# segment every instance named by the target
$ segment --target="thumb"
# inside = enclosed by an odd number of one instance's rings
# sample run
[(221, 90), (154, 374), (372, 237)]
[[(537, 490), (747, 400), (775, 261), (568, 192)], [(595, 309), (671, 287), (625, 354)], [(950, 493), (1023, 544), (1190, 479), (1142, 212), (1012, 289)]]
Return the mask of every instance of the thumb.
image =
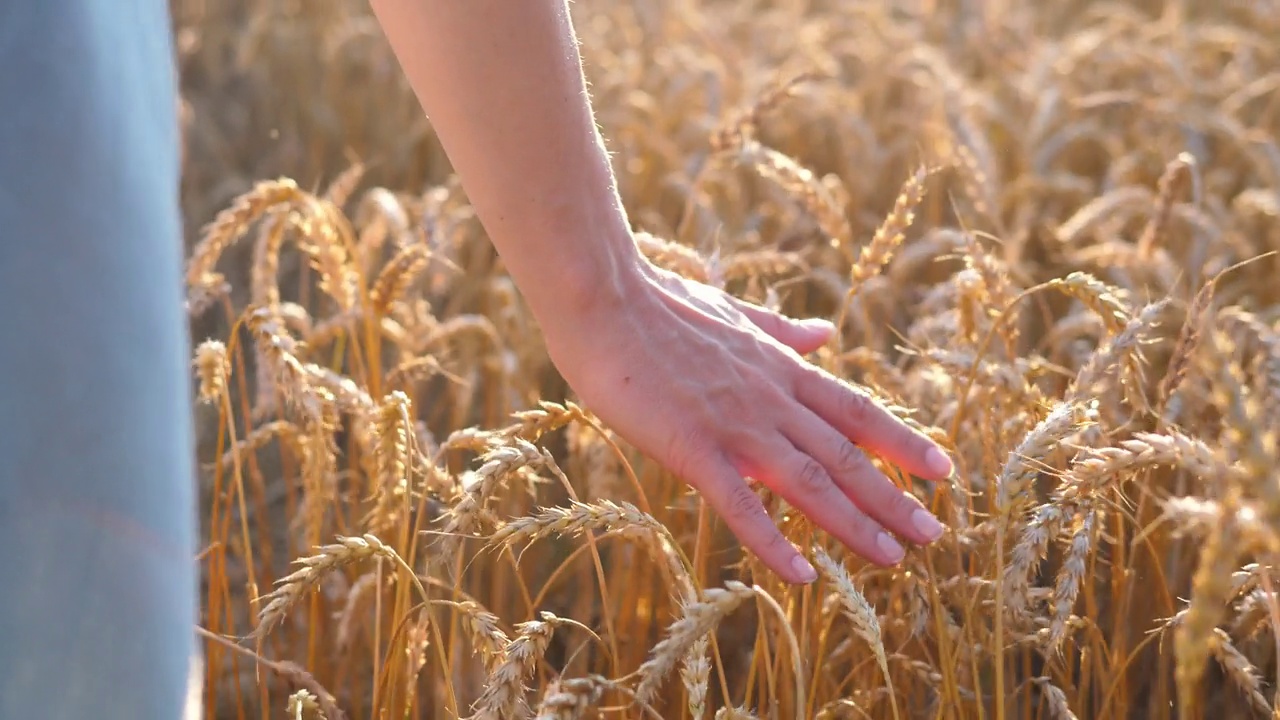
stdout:
[(751, 322), (775, 339), (801, 354), (813, 352), (824, 345), (834, 333), (834, 324), (822, 318), (794, 319), (757, 305), (733, 298), (735, 304)]

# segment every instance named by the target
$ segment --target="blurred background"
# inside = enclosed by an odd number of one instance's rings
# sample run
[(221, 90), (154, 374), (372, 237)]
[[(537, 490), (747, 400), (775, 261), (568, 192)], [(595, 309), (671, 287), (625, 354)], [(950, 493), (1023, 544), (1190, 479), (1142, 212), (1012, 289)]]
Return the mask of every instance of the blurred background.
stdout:
[[(993, 607), (1005, 560), (993, 561), (994, 480), (1013, 472), (1018, 449), (1083, 376), (1100, 384), (1077, 390), (1100, 402), (1089, 422), (1049, 442), (1034, 464), (1028, 507), (1083, 508), (1051, 494), (1083, 463), (1078, 447), (1118, 447), (1137, 432), (1184, 432), (1230, 461), (1243, 455), (1239, 418), (1251, 418), (1273, 438), (1280, 389), (1276, 257), (1255, 258), (1280, 247), (1280, 5), (1273, 0), (1029, 2), (1009, 0), (583, 0), (572, 5), (594, 101), (631, 219), (656, 262), (799, 316), (847, 317), (843, 346), (819, 357), (825, 367), (872, 387), (960, 456), (959, 491), (939, 502), (956, 530), (938, 550), (891, 575), (847, 565), (880, 615), (893, 691), (857, 636), (835, 628), (839, 602), (754, 578), (778, 598), (806, 655), (807, 706), (799, 707), (783, 641), (755, 614), (724, 621), (711, 666), (666, 682), (658, 717), (733, 716), (725, 705), (771, 717), (1178, 717), (1172, 617), (1185, 610), (1211, 515), (1184, 516), (1186, 536), (1159, 525), (1170, 497), (1219, 497), (1216, 482), (1178, 466), (1155, 470), (1135, 460), (1113, 484), (1092, 486), (1100, 504), (1060, 522), (1028, 581), (1035, 612), (995, 634)], [(515, 413), (573, 400), (556, 373), (364, 0), (171, 0), (182, 90), (186, 240), (194, 253), (216, 219), (259, 183), (285, 177), (338, 209), (337, 232), (350, 239), (352, 271), (371, 282), (397, 250), (422, 242), (431, 249), (386, 315), (399, 330), (375, 366), (361, 326), (367, 312), (326, 292), (324, 259), (313, 250), (277, 253), (276, 330), (299, 339), (298, 357), (349, 377), (375, 405), (395, 387), (413, 401), (408, 431), (454, 489), (432, 493), (429, 514), (456, 504), (487, 446), (457, 434), (507, 428)], [(230, 332), (242, 309), (263, 304), (260, 211), (215, 256), (226, 294), (192, 303), (193, 340), (242, 338), (231, 350), (230, 404), (202, 406), (199, 417), (204, 510), (205, 627), (232, 637), (248, 634), (272, 584), (317, 545), (366, 531), (374, 469), (355, 419), (328, 428), (331, 460), (313, 465), (302, 420), (291, 443), (251, 334)], [(449, 672), (432, 650), (408, 642), (412, 614), (386, 566), (336, 572), (254, 651), (301, 669), (353, 717), (450, 717), (450, 695), (473, 702), (491, 678), (466, 649), (465, 612), (445, 609)], [(568, 629), (529, 682), (533, 706), (552, 680), (639, 666), (679, 609), (659, 571), (628, 549), (603, 549), (599, 569), (622, 585), (606, 602), (581, 554), (567, 584), (554, 573), (582, 543), (569, 540), (522, 555), (520, 575), (473, 543), (434, 578), (488, 608), (511, 639), (532, 614), (514, 588), (548, 586), (541, 606), (615, 640), (613, 666), (581, 630)], [(637, 502), (623, 459), (651, 492), (652, 512), (693, 559), (699, 586), (713, 587), (751, 567), (697, 499), (610, 434), (569, 420), (547, 433), (514, 430), (494, 437), (530, 436), (560, 459), (580, 499)], [(1219, 605), (1232, 611), (1204, 635), (1205, 701), (1229, 718), (1271, 715), (1277, 664), (1268, 553), (1242, 541)], [(285, 700), (299, 687), (296, 672), (259, 674), (245, 657), (210, 644), (205, 703), (211, 717), (315, 717), (316, 708)], [(486, 524), (566, 501), (565, 491), (545, 475), (494, 500)], [(1238, 373), (1218, 376), (1185, 343), (1188, 328), (1219, 328)], [(1008, 324), (995, 319), (1021, 292), (1048, 282), (1056, 292), (1034, 292)], [(410, 520), (401, 517), (384, 538), (408, 558)], [(1233, 267), (1212, 290), (1217, 322), (1202, 326), (1206, 281)], [(1144, 306), (1165, 297), (1158, 331), (1139, 322)], [(1124, 331), (1147, 355), (1131, 363), (1113, 340)], [(1007, 550), (1038, 525), (1011, 520)], [(788, 535), (810, 538), (803, 522), (786, 518)], [(912, 188), (908, 180), (922, 164), (938, 169)], [(1220, 377), (1237, 377), (1245, 390), (1224, 392)], [(1258, 399), (1232, 416), (1232, 396)], [(644, 717), (634, 708), (600, 716)]]

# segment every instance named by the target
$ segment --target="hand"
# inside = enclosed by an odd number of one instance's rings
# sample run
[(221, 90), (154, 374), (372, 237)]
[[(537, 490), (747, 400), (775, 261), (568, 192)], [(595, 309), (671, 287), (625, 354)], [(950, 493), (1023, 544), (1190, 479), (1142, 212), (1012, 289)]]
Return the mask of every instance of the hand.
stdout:
[(915, 499), (877, 472), (855, 443), (918, 476), (936, 480), (950, 473), (950, 464), (935, 446), (862, 395), (799, 357), (823, 345), (832, 332), (830, 324), (792, 321), (652, 267), (638, 256), (604, 144), (593, 117), (566, 1), (474, 0), (467, 2), (375, 0), (374, 10), (502, 259), (541, 324), (554, 363), (587, 405), (634, 445), (696, 487), (725, 520), (743, 544), (783, 577), (796, 583), (814, 580), (815, 572), (778, 531), (743, 477), (759, 480), (853, 550), (880, 564), (897, 563), (903, 551), (884, 528), (921, 543), (936, 539), (942, 529)]
[(700, 491), (746, 547), (788, 582), (805, 583), (817, 578), (813, 568), (779, 531), (744, 478), (757, 479), (859, 555), (883, 566), (899, 563), (905, 551), (887, 530), (924, 545), (940, 537), (944, 528), (920, 503), (874, 468), (860, 446), (920, 477), (937, 481), (951, 474), (951, 463), (939, 448), (860, 392), (801, 358), (827, 342), (834, 327), (824, 321), (796, 321), (740, 300), (707, 285), (684, 279), (641, 260), (610, 283), (601, 283), (595, 300), (542, 321), (552, 360), (585, 404), (624, 438)]

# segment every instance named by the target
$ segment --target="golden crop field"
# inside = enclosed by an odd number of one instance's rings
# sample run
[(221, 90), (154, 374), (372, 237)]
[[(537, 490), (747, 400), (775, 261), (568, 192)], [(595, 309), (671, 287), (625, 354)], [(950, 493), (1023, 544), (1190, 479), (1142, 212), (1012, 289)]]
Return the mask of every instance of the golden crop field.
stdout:
[(1016, 718), (1278, 718), (1280, 495), (1280, 304), (1280, 5), (1273, 0), (1182, 0), (1119, 2), (976, 0), (591, 0), (572, 5), (592, 96), (639, 245), (653, 263), (794, 316), (837, 320), (838, 337), (808, 359), (861, 387), (948, 449), (957, 466), (950, 483), (926, 484), (876, 459), (949, 525), (943, 539), (887, 569), (864, 562), (762, 488), (771, 516), (822, 573), (812, 586), (787, 585), (741, 548), (699, 495), (614, 434), (558, 378), (536, 325), (476, 217), (364, 0), (172, 0), (182, 71), (189, 300), (199, 392), (204, 708), (209, 718)]

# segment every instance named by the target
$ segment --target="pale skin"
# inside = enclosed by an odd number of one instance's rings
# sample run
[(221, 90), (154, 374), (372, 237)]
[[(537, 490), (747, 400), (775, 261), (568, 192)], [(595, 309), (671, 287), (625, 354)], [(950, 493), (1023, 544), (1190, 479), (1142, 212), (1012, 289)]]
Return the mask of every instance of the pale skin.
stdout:
[(944, 528), (911, 494), (904, 492), (872, 465), (863, 448), (916, 476), (935, 482), (949, 477), (953, 465), (940, 448), (864, 396), (803, 358), (830, 340), (834, 327), (823, 320), (794, 320), (659, 269), (639, 253), (596, 125), (566, 0), (371, 0), (371, 5), (491, 239), (541, 327), (553, 362), (583, 403), (626, 440), (697, 489), (745, 547), (787, 582), (810, 583), (817, 575), (801, 553), (783, 537), (748, 484), (749, 477), (771, 489), (854, 552), (883, 567), (901, 562), (904, 551), (894, 534), (918, 545), (936, 541)]

